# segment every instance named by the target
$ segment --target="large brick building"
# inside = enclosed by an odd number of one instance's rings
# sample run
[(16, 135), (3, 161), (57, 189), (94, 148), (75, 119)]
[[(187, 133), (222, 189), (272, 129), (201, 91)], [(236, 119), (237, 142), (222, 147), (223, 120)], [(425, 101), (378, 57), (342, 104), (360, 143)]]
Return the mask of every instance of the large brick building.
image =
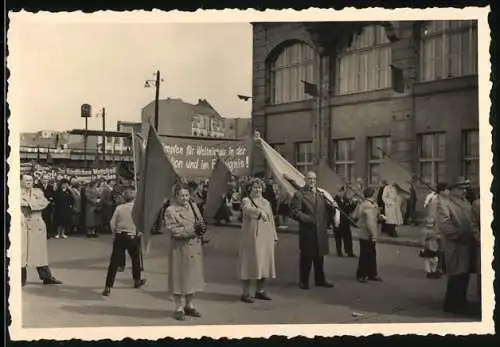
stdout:
[[(459, 175), (468, 177), (477, 183), (479, 170), (478, 137), (477, 21), (406, 21), (396, 22), (253, 23), (253, 99), (252, 115), (253, 127), (291, 162), (304, 171), (313, 167), (316, 158), (326, 158), (332, 167), (349, 181), (361, 176), (367, 185), (376, 185), (379, 180), (378, 170), (382, 158), (381, 147), (403, 166), (433, 186), (439, 181), (452, 181)], [(313, 98), (305, 93), (303, 81), (315, 84), (319, 90), (319, 98)], [(395, 91), (398, 71), (402, 73), (404, 90)]]

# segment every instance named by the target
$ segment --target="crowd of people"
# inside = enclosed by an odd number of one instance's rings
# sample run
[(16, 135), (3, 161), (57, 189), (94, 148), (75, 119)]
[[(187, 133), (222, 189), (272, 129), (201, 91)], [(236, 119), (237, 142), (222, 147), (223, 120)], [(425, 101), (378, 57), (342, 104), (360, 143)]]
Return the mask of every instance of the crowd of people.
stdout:
[[(238, 219), (241, 223), (241, 240), (239, 248), (238, 275), (241, 281), (241, 301), (251, 304), (255, 300), (271, 300), (266, 283), (276, 277), (275, 258), (275, 244), (278, 240), (277, 229), (286, 227), (286, 218), (298, 221), (300, 258), (298, 286), (305, 291), (310, 288), (310, 272), (312, 266), (315, 286), (330, 288), (335, 286), (326, 279), (324, 268), (324, 257), (330, 253), (328, 238), (333, 229), (337, 254), (359, 259), (355, 278), (361, 283), (383, 280), (378, 274), (376, 246), (379, 231), (397, 238), (399, 225), (417, 221), (415, 215), (416, 195), (412, 183), (410, 192), (403, 192), (399, 185), (383, 182), (379, 189), (371, 187), (364, 188), (361, 182), (343, 186), (332, 201), (317, 186), (315, 172), (309, 172), (305, 177), (305, 187), (296, 186), (297, 191), (293, 197), (285, 197), (271, 180), (260, 173), (254, 177), (238, 178), (229, 183), (228, 194), (221, 197), (221, 205), (214, 218), (216, 224), (231, 220), (234, 211), (239, 211)], [(94, 180), (82, 187), (75, 178), (61, 178), (55, 185), (43, 178), (33, 189), (33, 177), (24, 175), (22, 199), (24, 247), (26, 255), (23, 259), (23, 286), (27, 265), (36, 266), (42, 281), (47, 284), (59, 284), (48, 268), (46, 252), (33, 262), (31, 234), (42, 235), (46, 225), (48, 235), (65, 238), (68, 233), (82, 231), (92, 238), (99, 232), (111, 232), (114, 236), (113, 250), (102, 295), (110, 295), (116, 274), (124, 265), (125, 251), (129, 252), (132, 262), (134, 287), (138, 288), (146, 283), (141, 276), (141, 236), (134, 224), (132, 217), (135, 189), (129, 180), (114, 181)], [(421, 253), (428, 278), (439, 278), (442, 273), (448, 274), (448, 283), (443, 309), (448, 312), (472, 314), (474, 307), (467, 302), (467, 290), (471, 271), (479, 273), (479, 196), (474, 197), (472, 204), (465, 198), (471, 185), (462, 180), (450, 185), (442, 183), (425, 199), (426, 212)], [(171, 240), (168, 251), (169, 277), (168, 289), (175, 299), (174, 319), (184, 320), (186, 316), (201, 317), (194, 304), (194, 296), (204, 288), (203, 259), (203, 244), (209, 242), (206, 222), (204, 215), (208, 189), (207, 181), (184, 180), (175, 187), (174, 198), (166, 201), (152, 233), (167, 233)], [(354, 254), (351, 229), (355, 225), (359, 230), (359, 255)], [(254, 296), (249, 291), (253, 282), (256, 286)]]

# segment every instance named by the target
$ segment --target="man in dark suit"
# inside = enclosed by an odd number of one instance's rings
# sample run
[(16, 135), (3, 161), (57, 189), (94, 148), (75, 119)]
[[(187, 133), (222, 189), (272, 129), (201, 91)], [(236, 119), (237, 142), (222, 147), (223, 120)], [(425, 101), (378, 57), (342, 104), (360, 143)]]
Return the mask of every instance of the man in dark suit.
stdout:
[(315, 172), (309, 172), (306, 176), (306, 184), (304, 188), (300, 188), (295, 194), (291, 202), (292, 217), (299, 222), (299, 246), (300, 252), (299, 283), (299, 287), (305, 290), (309, 289), (309, 279), (311, 267), (314, 264), (314, 269), (315, 285), (321, 287), (331, 288), (334, 286), (327, 282), (324, 273), (324, 256), (329, 254), (329, 240), (327, 232), (328, 227), (331, 223), (333, 213), (324, 195), (318, 191), (316, 183), (317, 180)]
[(34, 188), (38, 188), (42, 190), (46, 199), (50, 202), (47, 206), (42, 212), (42, 217), (46, 225), (47, 233), (47, 238), (51, 238), (55, 236), (55, 230), (53, 221), (54, 207), (54, 197), (55, 193), (53, 185), (49, 181), (47, 176), (43, 176), (39, 184)]
[(347, 196), (347, 187), (343, 186), (338, 194), (335, 198), (336, 203), (337, 202), (339, 209), (345, 213), (340, 214), (340, 223), (338, 227), (334, 228), (334, 234), (336, 243), (336, 247), (337, 253), (339, 257), (343, 257), (342, 246), (343, 246), (345, 254), (349, 257), (355, 257), (353, 250), (352, 236), (351, 229), (351, 221), (348, 216), (356, 209), (357, 203), (352, 199)]

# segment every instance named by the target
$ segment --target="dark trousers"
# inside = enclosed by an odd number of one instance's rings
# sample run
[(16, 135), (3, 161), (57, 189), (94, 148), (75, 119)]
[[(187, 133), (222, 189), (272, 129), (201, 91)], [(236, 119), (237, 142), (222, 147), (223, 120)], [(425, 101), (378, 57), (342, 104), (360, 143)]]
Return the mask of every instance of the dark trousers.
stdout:
[(458, 275), (453, 275), (448, 277), (447, 288), (443, 308), (448, 311), (460, 311), (466, 309), (467, 303), (467, 294), (470, 277), (470, 274), (462, 274)]
[(374, 241), (360, 239), (359, 242), (360, 247), (359, 254), (359, 259), (357, 273), (357, 278), (372, 278), (378, 275), (377, 267), (376, 250), (376, 245)]
[(113, 244), (113, 249), (107, 273), (105, 287), (113, 287), (118, 268), (121, 264), (120, 263), (125, 256), (125, 250), (128, 252), (132, 260), (132, 272), (134, 281), (139, 281), (141, 278), (140, 249), (140, 239), (136, 237), (130, 238), (123, 234), (116, 234)]
[(353, 251), (352, 236), (351, 232), (350, 227), (349, 225), (345, 226), (340, 226), (339, 228), (335, 228), (334, 230), (334, 234), (336, 246), (337, 253), (340, 255), (342, 254), (342, 245), (343, 243), (344, 252), (348, 255), (353, 255)]
[(42, 218), (44, 221), (46, 226), (47, 234), (47, 238), (51, 238), (55, 236), (55, 231), (53, 217), (53, 211), (52, 206), (49, 206), (43, 210), (42, 213)]
[(314, 265), (314, 276), (316, 284), (321, 284), (326, 282), (325, 278), (324, 269), (324, 259), (322, 256), (318, 256), (312, 257), (301, 254), (300, 256), (299, 279), (301, 284), (308, 285), (309, 281), (311, 266)]
[[(50, 268), (47, 266), (36, 267), (39, 278), (43, 281), (46, 280), (49, 280), (53, 278)], [(27, 269), (26, 267), (22, 267), (21, 272), (22, 285), (25, 285), (27, 281)]]

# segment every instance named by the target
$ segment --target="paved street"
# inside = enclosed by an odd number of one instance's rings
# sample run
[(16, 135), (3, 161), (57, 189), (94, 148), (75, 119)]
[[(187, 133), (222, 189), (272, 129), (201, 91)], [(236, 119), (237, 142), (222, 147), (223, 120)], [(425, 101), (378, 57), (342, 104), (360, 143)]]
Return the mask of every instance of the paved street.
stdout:
[[(377, 245), (380, 275), (385, 279), (383, 283), (361, 284), (355, 281), (356, 259), (329, 257), (324, 261), (328, 279), (336, 285), (333, 289), (313, 288), (307, 292), (297, 288), (297, 236), (292, 234), (281, 234), (277, 252), (278, 262), (277, 266), (278, 278), (271, 283), (268, 289), (274, 301), (246, 304), (239, 301), (240, 289), (236, 274), (239, 230), (233, 227), (211, 228), (212, 241), (205, 249), (205, 275), (207, 283), (206, 290), (197, 297), (198, 309), (205, 315), (200, 319), (189, 319), (184, 322), (178, 322), (171, 318), (173, 303), (166, 291), (167, 269), (166, 249), (167, 239), (165, 235), (154, 236), (151, 254), (145, 260), (147, 285), (140, 289), (133, 289), (130, 271), (130, 260), (127, 255), (127, 268), (125, 273), (119, 273), (110, 297), (104, 298), (101, 294), (111, 249), (111, 238), (108, 234), (97, 239), (88, 239), (81, 237), (71, 237), (65, 240), (49, 239), (49, 256), (54, 274), (65, 283), (60, 286), (44, 286), (40, 284), (34, 270), (29, 270), (28, 284), (23, 290), (23, 326), (31, 328), (160, 325), (218, 324), (341, 323), (369, 323), (469, 321), (463, 318), (445, 314), (440, 309), (446, 283), (445, 278), (438, 280), (429, 280), (424, 277), (422, 261), (417, 255), (418, 249), (410, 247), (384, 244)], [(330, 239), (332, 250), (334, 241)], [(475, 288), (471, 284), (471, 293)]]

